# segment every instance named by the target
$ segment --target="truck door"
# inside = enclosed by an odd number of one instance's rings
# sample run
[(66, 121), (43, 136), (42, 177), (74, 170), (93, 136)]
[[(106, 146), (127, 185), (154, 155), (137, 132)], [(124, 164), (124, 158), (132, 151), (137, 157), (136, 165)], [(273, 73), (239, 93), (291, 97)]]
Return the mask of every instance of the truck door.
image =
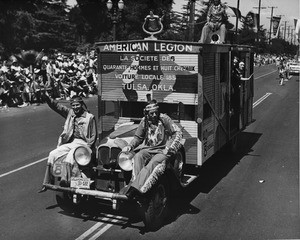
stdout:
[[(253, 78), (248, 81), (239, 81), (234, 69), (239, 67), (238, 64), (242, 62), (244, 63), (244, 69), (241, 73), (243, 77), (248, 78), (253, 72), (253, 54), (249, 51), (233, 51), (231, 56), (232, 61), (231, 90), (232, 88), (231, 97), (231, 104), (230, 102), (231, 110), (231, 121), (230, 125), (231, 131), (231, 136), (235, 135), (238, 132), (244, 129), (252, 120), (252, 115), (253, 93)], [(238, 59), (237, 66), (234, 66), (235, 62), (235, 59)]]

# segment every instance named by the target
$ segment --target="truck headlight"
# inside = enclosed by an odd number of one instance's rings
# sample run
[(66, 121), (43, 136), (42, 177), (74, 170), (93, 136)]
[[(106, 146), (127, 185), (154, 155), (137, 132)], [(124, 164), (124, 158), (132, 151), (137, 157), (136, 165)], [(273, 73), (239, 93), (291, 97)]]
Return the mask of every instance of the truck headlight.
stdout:
[(132, 171), (133, 167), (133, 161), (134, 153), (132, 152), (120, 152), (120, 154), (118, 156), (118, 164), (122, 170), (127, 171)]
[(90, 163), (91, 159), (91, 151), (88, 147), (80, 146), (81, 147), (77, 147), (74, 152), (74, 158), (78, 165), (82, 166), (86, 166)]

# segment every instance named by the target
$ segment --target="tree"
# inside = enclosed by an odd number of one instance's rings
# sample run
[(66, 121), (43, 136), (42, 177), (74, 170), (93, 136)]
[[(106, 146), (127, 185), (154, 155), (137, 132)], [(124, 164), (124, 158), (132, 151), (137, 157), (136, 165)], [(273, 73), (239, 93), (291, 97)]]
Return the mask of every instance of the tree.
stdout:
[[(170, 26), (171, 22), (170, 16), (172, 5), (172, 0), (141, 0), (137, 1), (131, 0), (127, 0), (122, 15), (122, 21), (117, 24), (117, 39), (127, 40), (132, 39), (141, 39), (145, 37), (145, 34), (142, 29), (142, 23), (144, 22), (144, 18), (149, 14), (151, 8), (155, 14), (162, 16), (164, 11), (168, 13), (164, 19), (164, 26), (166, 31)], [(111, 20), (107, 17), (107, 9), (106, 4), (107, 0), (77, 0), (78, 5), (81, 10), (83, 15), (89, 24), (94, 34), (93, 37), (93, 41), (112, 41), (112, 36), (111, 32), (112, 28), (112, 24)]]
[(34, 13), (34, 17), (36, 22), (35, 34), (33, 35), (33, 39), (32, 43), (39, 49), (52, 49), (54, 48), (59, 50), (74, 51), (76, 48), (76, 37), (75, 39), (76, 26), (69, 21), (67, 7), (65, 1), (45, 0), (39, 0), (41, 4), (38, 4), (38, 10)]
[(25, 0), (26, 1), (8, 0), (6, 1), (0, 1), (0, 42), (3, 47), (5, 52), (11, 52), (15, 49), (23, 44), (27, 44), (29, 36), (32, 34), (32, 28), (34, 25), (31, 13), (35, 8), (33, 1)]
[(39, 51), (42, 49), (48, 50), (56, 48), (61, 49), (72, 50), (76, 49), (76, 44), (74, 35), (75, 29), (75, 25), (74, 25), (68, 21), (68, 8), (66, 4), (66, 0), (29, 0), (25, 1), (17, 0), (0, 1), (0, 42), (3, 47), (5, 52), (9, 55), (19, 49), (34, 49)]

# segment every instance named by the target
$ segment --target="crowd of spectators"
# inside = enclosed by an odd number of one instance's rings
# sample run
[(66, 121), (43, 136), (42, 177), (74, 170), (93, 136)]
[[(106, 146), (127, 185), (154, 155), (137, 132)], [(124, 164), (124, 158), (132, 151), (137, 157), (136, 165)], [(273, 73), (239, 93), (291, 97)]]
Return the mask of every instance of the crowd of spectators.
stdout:
[(50, 93), (52, 98), (57, 99), (64, 99), (68, 100), (74, 95), (78, 95), (84, 97), (90, 97), (93, 95), (97, 94), (96, 61), (96, 57), (93, 51), (86, 54), (77, 53), (69, 54), (56, 53), (48, 56), (44, 54), (36, 64), (24, 67), (17, 58), (13, 58), (7, 61), (0, 62), (0, 108), (17, 107), (24, 107), (33, 104), (39, 105), (39, 104), (43, 103), (42, 93), (45, 89)]
[(259, 66), (271, 64), (275, 64), (276, 62), (276, 60), (277, 56), (273, 54), (255, 54), (254, 61), (255, 66)]
[(255, 54), (254, 58), (254, 62), (255, 66), (259, 66), (271, 64), (276, 64), (277, 66), (281, 63), (279, 62), (287, 61), (285, 62), (291, 61), (298, 58), (296, 57), (298, 56), (294, 56), (286, 54), (278, 54), (280, 55), (272, 54)]
[[(78, 95), (84, 97), (90, 97), (97, 94), (96, 62), (97, 60), (94, 50), (86, 54), (76, 53), (68, 54), (56, 53), (48, 56), (44, 55), (34, 66), (24, 67), (16, 57), (7, 61), (0, 61), (0, 108), (17, 107), (24, 107), (33, 104), (40, 105), (43, 101), (41, 94), (45, 89), (50, 93), (52, 98), (57, 99), (64, 99), (68, 100), (74, 95)], [(274, 64), (278, 65), (279, 56), (268, 54), (255, 54), (254, 59), (255, 66), (259, 66), (269, 64)]]

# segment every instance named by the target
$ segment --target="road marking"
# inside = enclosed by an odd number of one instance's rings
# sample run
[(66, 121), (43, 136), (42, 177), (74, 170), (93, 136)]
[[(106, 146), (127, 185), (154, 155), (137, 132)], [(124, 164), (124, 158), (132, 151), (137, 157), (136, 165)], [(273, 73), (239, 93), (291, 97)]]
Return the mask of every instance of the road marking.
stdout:
[(254, 108), (260, 104), (262, 102), (273, 93), (267, 93), (255, 102), (253, 104), (253, 108)]
[[(99, 222), (97, 223), (77, 238), (74, 240), (82, 240), (86, 239), (93, 240), (97, 239), (99, 237), (111, 227), (114, 225), (112, 224), (106, 224), (103, 222)], [(114, 219), (112, 219), (111, 222), (112, 223), (118, 222), (122, 217), (109, 214), (107, 214), (106, 217), (102, 218), (101, 221), (107, 221), (112, 218), (116, 218)], [(100, 227), (104, 224), (105, 224), (101, 229)], [(89, 237), (89, 236), (93, 234), (94, 234), (93, 236)]]
[(256, 79), (269, 75), (275, 72), (277, 72), (277, 70), (274, 70), (274, 71), (264, 74), (260, 76), (254, 78)]
[[(112, 224), (108, 224), (105, 226), (92, 237), (88, 239), (90, 240), (94, 240), (98, 238), (99, 237), (111, 227), (112, 227)], [(114, 222), (119, 221), (115, 219), (116, 220), (111, 221)]]
[[(75, 239), (76, 240), (82, 240), (86, 238), (99, 228), (100, 226), (104, 224), (103, 222), (99, 222), (97, 223), (92, 227), (82, 234), (82, 235)], [(103, 218), (102, 221), (106, 221), (109, 219), (107, 218)]]
[(44, 158), (29, 164), (16, 169), (0, 175), (0, 179), (1, 178), (8, 175), (21, 170), (23, 169), (31, 166), (46, 160), (48, 157), (47, 157), (45, 158)]

